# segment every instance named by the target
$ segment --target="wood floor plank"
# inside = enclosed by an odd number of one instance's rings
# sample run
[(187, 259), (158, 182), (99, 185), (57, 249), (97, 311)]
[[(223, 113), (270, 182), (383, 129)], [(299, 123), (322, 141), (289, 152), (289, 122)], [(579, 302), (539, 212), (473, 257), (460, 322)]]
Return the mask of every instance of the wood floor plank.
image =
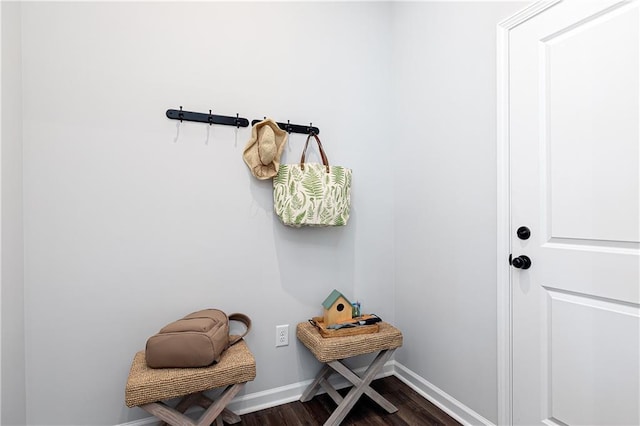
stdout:
[[(398, 408), (398, 412), (390, 414), (365, 395), (361, 397), (343, 421), (341, 426), (461, 426), (458, 422), (424, 398), (396, 377), (390, 376), (372, 382), (371, 387), (387, 399)], [(335, 402), (326, 394), (321, 394), (304, 403), (298, 401), (247, 414), (241, 416), (244, 425), (249, 426), (321, 426), (330, 416), (336, 407)], [(347, 394), (348, 388), (338, 391), (343, 396)]]

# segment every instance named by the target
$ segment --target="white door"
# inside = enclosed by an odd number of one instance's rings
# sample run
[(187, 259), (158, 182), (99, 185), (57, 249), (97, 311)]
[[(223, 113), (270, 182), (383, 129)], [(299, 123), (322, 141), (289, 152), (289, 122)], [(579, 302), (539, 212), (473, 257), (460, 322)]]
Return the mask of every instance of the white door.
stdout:
[[(511, 30), (509, 40), (509, 109), (511, 200), (511, 248), (515, 266), (526, 266), (526, 255), (532, 262), (530, 269), (512, 267), (512, 418), (514, 424), (604, 425), (640, 425), (640, 337), (639, 316), (640, 290), (640, 110), (639, 105), (640, 1), (608, 1), (563, 0)], [(519, 239), (516, 231), (523, 226), (530, 229), (529, 239)]]

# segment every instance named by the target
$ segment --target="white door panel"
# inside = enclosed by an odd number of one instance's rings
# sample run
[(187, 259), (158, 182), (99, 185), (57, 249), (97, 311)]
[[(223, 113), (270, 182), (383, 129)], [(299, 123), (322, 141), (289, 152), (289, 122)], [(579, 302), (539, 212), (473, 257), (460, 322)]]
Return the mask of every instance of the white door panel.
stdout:
[(638, 15), (634, 9), (621, 8), (588, 20), (570, 29), (543, 39), (540, 43), (541, 108), (546, 113), (541, 124), (546, 132), (542, 136), (545, 140), (546, 155), (541, 166), (546, 172), (545, 191), (551, 237), (635, 242), (640, 242), (639, 210), (637, 205), (616, 211), (638, 195), (638, 101)]
[[(586, 1), (566, 0), (553, 6), (509, 31), (509, 113), (512, 244), (513, 256), (527, 255), (532, 261), (531, 268), (512, 270), (512, 416), (514, 424), (640, 425), (640, 153), (640, 42), (638, 1)], [(531, 228), (531, 236), (527, 241), (516, 238), (516, 229), (522, 225)]]
[[(616, 330), (624, 330), (638, 335), (638, 308), (622, 304), (549, 290), (549, 302), (551, 351), (549, 357), (551, 384), (551, 410), (553, 417), (571, 425), (584, 425), (597, 424), (604, 425), (627, 424), (637, 417), (638, 398), (637, 387), (637, 368), (633, 378), (634, 371), (628, 367), (638, 364), (639, 351), (637, 339), (624, 339)], [(594, 368), (597, 364), (607, 368)]]

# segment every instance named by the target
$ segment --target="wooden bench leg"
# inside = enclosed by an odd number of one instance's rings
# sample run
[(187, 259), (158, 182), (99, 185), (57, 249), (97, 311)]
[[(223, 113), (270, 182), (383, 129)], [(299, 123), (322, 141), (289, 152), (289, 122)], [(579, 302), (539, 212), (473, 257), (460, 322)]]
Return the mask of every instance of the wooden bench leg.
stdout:
[(301, 402), (305, 402), (310, 400), (314, 397), (322, 383), (324, 381), (330, 376), (333, 372), (329, 365), (325, 364), (314, 380), (305, 390), (302, 395), (300, 399)]
[[(395, 350), (384, 350), (379, 353), (360, 379), (354, 381), (359, 382), (354, 385), (326, 422), (325, 421), (324, 426), (338, 426), (344, 419), (363, 393), (370, 389), (372, 394), (379, 396), (385, 403), (381, 404), (385, 409), (390, 405), (396, 411), (395, 407), (368, 386), (391, 356)], [(343, 364), (339, 363), (340, 366), (345, 368)], [(356, 375), (351, 372), (348, 376), (352, 374), (357, 377)], [(380, 399), (375, 402), (381, 403)]]
[(198, 426), (208, 426), (221, 414), (226, 406), (240, 390), (244, 387), (244, 383), (230, 385), (219, 397), (215, 402), (211, 404), (198, 420), (196, 424)]
[[(215, 421), (218, 426), (223, 425), (223, 419), (231, 424), (237, 423), (241, 420), (239, 416), (227, 409), (225, 407), (242, 388), (244, 383), (232, 385), (226, 388), (216, 401), (212, 401), (201, 393), (197, 393), (189, 395), (182, 399), (174, 409), (160, 401), (141, 405), (140, 407), (154, 416), (172, 426), (206, 426), (210, 425)], [(183, 414), (192, 404), (205, 405), (207, 408), (200, 418), (195, 421)]]
[[(181, 399), (177, 405), (176, 404), (175, 410), (181, 413), (185, 413), (187, 409), (197, 403), (197, 399), (202, 396), (201, 392), (187, 395)], [(167, 426), (170, 424), (162, 420), (158, 426)]]
[(337, 405), (341, 404), (343, 400), (342, 396), (338, 393), (336, 389), (327, 381), (329, 380), (322, 380), (320, 384), (324, 388), (327, 393), (333, 400)]
[[(234, 413), (230, 409), (224, 408), (220, 416), (227, 424), (235, 424), (241, 422), (241, 417)], [(214, 401), (209, 398), (203, 393), (197, 394), (197, 399), (195, 403), (205, 409), (209, 408), (214, 402)]]
[(161, 402), (154, 402), (139, 406), (143, 409), (154, 416), (172, 426), (194, 426), (197, 424), (188, 417), (171, 407)]
[[(398, 411), (398, 409), (380, 394), (368, 385), (367, 384), (363, 392), (389, 413), (393, 413)], [(348, 380), (355, 386), (361, 386), (362, 382), (361, 378), (339, 361), (333, 361), (328, 364), (340, 374)], [(387, 359), (392, 355), (388, 354)]]

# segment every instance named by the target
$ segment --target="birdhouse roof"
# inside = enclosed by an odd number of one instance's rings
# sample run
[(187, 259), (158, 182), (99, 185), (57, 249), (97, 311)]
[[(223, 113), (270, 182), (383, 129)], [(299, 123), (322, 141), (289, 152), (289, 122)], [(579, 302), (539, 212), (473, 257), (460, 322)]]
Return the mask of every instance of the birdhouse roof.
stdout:
[(351, 305), (351, 302), (342, 294), (338, 291), (334, 289), (332, 292), (325, 300), (322, 304), (325, 309), (330, 309), (333, 305), (340, 297), (344, 298), (349, 305)]

